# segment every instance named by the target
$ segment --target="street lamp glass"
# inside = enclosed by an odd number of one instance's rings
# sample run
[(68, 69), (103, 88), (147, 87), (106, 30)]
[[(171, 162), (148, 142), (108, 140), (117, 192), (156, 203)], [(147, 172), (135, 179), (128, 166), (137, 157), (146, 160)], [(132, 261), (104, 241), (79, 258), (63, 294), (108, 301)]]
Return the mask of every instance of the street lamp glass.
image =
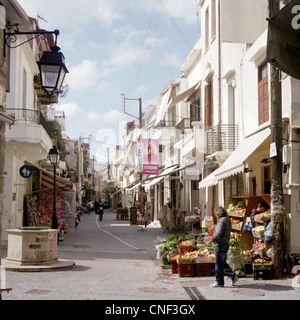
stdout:
[(37, 63), (39, 67), (41, 78), (41, 86), (47, 93), (50, 97), (54, 93), (58, 93), (61, 89), (64, 79), (68, 71), (65, 64), (65, 58), (63, 54), (59, 52), (60, 48), (56, 46), (50, 48), (53, 50), (50, 52), (46, 50), (41, 58)]
[(57, 146), (53, 146), (52, 150), (51, 148), (49, 152), (49, 157), (51, 164), (53, 164), (54, 165), (59, 163), (59, 159), (60, 155), (59, 150), (55, 147)]

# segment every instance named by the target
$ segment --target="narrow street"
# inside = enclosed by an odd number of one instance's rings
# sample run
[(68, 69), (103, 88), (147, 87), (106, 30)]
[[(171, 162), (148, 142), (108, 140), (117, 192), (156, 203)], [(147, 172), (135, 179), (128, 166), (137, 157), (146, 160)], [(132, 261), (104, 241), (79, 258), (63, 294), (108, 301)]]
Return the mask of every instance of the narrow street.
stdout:
[[(163, 300), (190, 299), (177, 278), (172, 278), (170, 270), (165, 270), (160, 267), (160, 262), (156, 258), (155, 241), (157, 237), (169, 237), (160, 229), (149, 229), (145, 232), (140, 232), (141, 228), (137, 226), (130, 226), (129, 221), (117, 220), (114, 212), (107, 210), (101, 223), (93, 211), (90, 215), (83, 215), (78, 227), (73, 233), (69, 233), (64, 236), (64, 241), (59, 243), (59, 258), (75, 261), (74, 269), (48, 272), (6, 272), (6, 287), (14, 289), (8, 294), (3, 293), (3, 300), (17, 300), (21, 299), (34, 300), (54, 300), (58, 299), (77, 300), (142, 300), (153, 299)], [(2, 257), (6, 257), (4, 252)]]
[[(163, 269), (156, 257), (155, 241), (157, 237), (165, 238), (171, 235), (158, 228), (147, 228), (147, 232), (141, 232), (139, 226), (130, 226), (129, 221), (117, 220), (114, 212), (106, 209), (102, 223), (93, 212), (89, 215), (83, 215), (78, 227), (75, 231), (64, 236), (64, 241), (59, 243), (59, 258), (75, 261), (75, 267), (71, 269), (46, 272), (5, 272), (6, 287), (13, 290), (9, 293), (3, 293), (3, 300), (118, 300), (137, 301), (158, 300), (162, 301), (199, 300), (300, 300), (300, 290), (292, 286), (292, 279), (274, 280), (253, 280), (253, 277), (241, 278), (237, 286), (231, 287), (227, 281), (224, 288), (211, 288), (210, 284), (215, 281), (214, 276), (206, 277), (181, 278), (176, 274), (172, 274), (170, 269)], [(6, 250), (2, 250), (2, 257), (5, 257)]]

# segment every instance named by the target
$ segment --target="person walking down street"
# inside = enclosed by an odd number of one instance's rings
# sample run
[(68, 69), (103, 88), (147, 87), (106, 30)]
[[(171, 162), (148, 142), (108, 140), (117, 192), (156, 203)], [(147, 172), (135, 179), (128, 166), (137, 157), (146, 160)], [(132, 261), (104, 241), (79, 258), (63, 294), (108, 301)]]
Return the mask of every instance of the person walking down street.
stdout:
[(104, 212), (104, 205), (102, 201), (100, 201), (99, 208), (99, 220), (102, 221)]
[(99, 201), (96, 200), (94, 203), (94, 206), (95, 214), (99, 214), (99, 209), (100, 205)]
[(93, 208), (93, 205), (91, 201), (90, 200), (87, 204), (88, 215), (90, 215), (91, 212)]
[(223, 207), (219, 206), (214, 210), (218, 220), (212, 237), (212, 241), (215, 245), (215, 268), (216, 282), (211, 286), (216, 287), (224, 287), (224, 274), (228, 276), (231, 281), (231, 285), (234, 285), (239, 279), (235, 274), (231, 268), (227, 263), (227, 253), (229, 249), (229, 245), (231, 230), (231, 221), (227, 214), (227, 211)]

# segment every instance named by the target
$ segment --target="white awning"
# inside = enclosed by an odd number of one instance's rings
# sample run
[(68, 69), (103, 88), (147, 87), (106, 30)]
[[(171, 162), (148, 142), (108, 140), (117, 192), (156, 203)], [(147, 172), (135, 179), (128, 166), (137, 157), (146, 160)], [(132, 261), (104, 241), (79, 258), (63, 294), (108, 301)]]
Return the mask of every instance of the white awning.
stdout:
[(155, 126), (158, 125), (161, 120), (163, 120), (165, 114), (168, 108), (169, 101), (172, 89), (172, 86), (162, 97), (158, 107), (157, 116), (155, 122)]
[(155, 176), (153, 176), (153, 180), (152, 178), (149, 182), (146, 181), (143, 185), (143, 187), (147, 187), (147, 188), (153, 185), (154, 185), (159, 182), (167, 175), (173, 172), (178, 166), (179, 165), (173, 165), (163, 170), (159, 175)]
[(263, 130), (244, 139), (229, 157), (225, 161), (221, 166), (209, 175), (199, 183), (199, 188), (203, 188), (211, 186), (216, 185), (218, 181), (239, 173), (244, 171), (244, 163), (259, 147), (266, 148), (270, 145), (270, 135), (271, 131), (269, 127)]
[(198, 90), (200, 83), (201, 82), (197, 82), (196, 84), (187, 90), (171, 98), (171, 99), (170, 103), (168, 107), (169, 108), (173, 106), (187, 98), (188, 98), (192, 95), (193, 95), (195, 90)]

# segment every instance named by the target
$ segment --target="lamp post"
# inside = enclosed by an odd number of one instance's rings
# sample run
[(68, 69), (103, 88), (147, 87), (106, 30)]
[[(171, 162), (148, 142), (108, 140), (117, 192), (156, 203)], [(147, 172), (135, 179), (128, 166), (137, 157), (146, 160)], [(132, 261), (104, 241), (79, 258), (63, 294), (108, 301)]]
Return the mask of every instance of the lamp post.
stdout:
[(59, 162), (59, 158), (60, 154), (56, 146), (52, 146), (54, 147), (49, 151), (49, 157), (50, 161), (53, 166), (54, 178), (54, 188), (53, 207), (52, 228), (53, 229), (57, 229), (58, 227), (56, 212), (56, 166)]
[[(41, 80), (41, 86), (46, 92), (49, 98), (55, 93), (59, 93), (61, 89), (65, 76), (69, 72), (65, 64), (65, 58), (59, 47), (57, 45), (57, 38), (60, 33), (59, 30), (49, 31), (42, 31), (20, 32), (7, 32), (5, 28), (3, 39), (3, 56), (6, 57), (6, 46), (10, 48), (10, 49), (14, 49), (24, 44), (37, 38), (42, 35), (43, 36), (51, 34), (55, 34), (55, 45), (50, 47), (51, 51), (44, 51), (42, 57), (37, 63), (39, 67), (40, 74)], [(13, 45), (17, 40), (17, 36), (24, 36), (24, 35), (33, 37), (17, 45)]]

